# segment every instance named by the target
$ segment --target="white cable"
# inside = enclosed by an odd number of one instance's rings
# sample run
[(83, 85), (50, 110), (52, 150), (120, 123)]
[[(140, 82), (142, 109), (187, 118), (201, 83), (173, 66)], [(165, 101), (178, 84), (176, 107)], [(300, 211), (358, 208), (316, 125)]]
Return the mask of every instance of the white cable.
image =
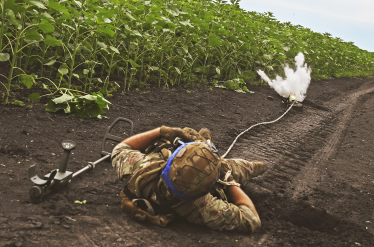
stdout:
[(256, 123), (258, 124), (253, 125), (244, 131), (239, 134), (233, 142), (229, 148), (226, 152), (226, 153), (221, 156), (223, 158), (229, 153), (239, 137), (243, 134), (245, 133), (254, 127), (261, 125), (269, 124), (274, 123), (278, 121), (284, 116), (285, 116), (295, 103), (297, 101), (294, 101), (290, 107), (289, 107), (285, 113), (275, 120), (268, 122)]

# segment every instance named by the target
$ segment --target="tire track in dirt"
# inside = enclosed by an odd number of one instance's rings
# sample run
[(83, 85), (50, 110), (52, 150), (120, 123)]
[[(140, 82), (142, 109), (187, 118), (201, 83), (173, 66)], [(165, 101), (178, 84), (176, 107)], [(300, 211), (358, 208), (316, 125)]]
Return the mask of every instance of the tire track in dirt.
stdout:
[(242, 148), (242, 145), (237, 145), (236, 149), (232, 152), (231, 157), (240, 156), (250, 160), (258, 160), (266, 162), (270, 168), (263, 177), (266, 183), (261, 186), (270, 189), (277, 189), (270, 185), (276, 182), (276, 184), (287, 182), (291, 180), (290, 175), (296, 175), (306, 163), (308, 159), (312, 158), (311, 150), (302, 148), (306, 139), (310, 139), (313, 135), (322, 141), (324, 141), (315, 134), (320, 130), (319, 126), (330, 113), (311, 108), (307, 108), (308, 115), (306, 118), (302, 115), (298, 114), (291, 114), (275, 124), (268, 127), (255, 130), (251, 133), (252, 136), (247, 140), (242, 141), (248, 148)]
[[(294, 178), (293, 185), (296, 187), (292, 197), (297, 197), (300, 193), (308, 193), (323, 182), (324, 177), (327, 175), (326, 170), (326, 163), (337, 151), (340, 145), (342, 138), (352, 116), (353, 111), (360, 97), (369, 93), (374, 92), (374, 87), (366, 88), (368, 84), (374, 82), (371, 81), (361, 87), (358, 91), (348, 95), (346, 99), (340, 99), (338, 104), (334, 100), (328, 103), (332, 112), (335, 116), (336, 120), (334, 124), (332, 133), (326, 137), (325, 145), (313, 155), (312, 159), (308, 162), (308, 166)], [(316, 169), (320, 172), (315, 173)]]
[[(352, 229), (362, 229), (351, 222), (346, 222), (335, 215), (328, 213), (324, 210), (315, 208), (311, 203), (302, 200), (309, 199), (307, 195), (317, 187), (323, 185), (323, 181), (329, 174), (326, 168), (328, 161), (338, 150), (354, 110), (361, 96), (374, 92), (373, 81), (369, 81), (356, 90), (343, 96), (333, 99), (317, 108), (306, 105), (301, 115), (293, 112), (287, 117), (276, 124), (264, 127), (251, 134), (249, 140), (241, 141), (250, 143), (240, 146), (231, 156), (240, 155), (246, 159), (266, 161), (270, 169), (262, 176), (252, 180), (255, 187), (268, 194), (265, 198), (273, 195), (273, 203), (261, 205), (265, 211), (272, 209), (282, 219), (295, 225), (324, 233), (334, 234), (338, 231), (345, 232), (349, 230), (341, 226), (351, 225)], [(249, 146), (244, 150), (243, 146)]]
[(251, 132), (252, 136), (248, 139), (240, 142), (245, 143), (246, 148), (242, 148), (243, 145), (237, 145), (236, 150), (234, 149), (230, 157), (240, 156), (250, 160), (260, 160), (268, 163), (269, 169), (263, 177), (252, 181), (265, 188), (273, 191), (278, 190), (282, 193), (292, 185), (294, 187), (289, 192), (292, 197), (296, 197), (310, 190), (319, 185), (326, 174), (326, 171), (322, 169), (329, 158), (335, 153), (348, 122), (351, 117), (353, 109), (360, 96), (374, 92), (374, 87), (371, 85), (374, 81), (369, 81), (358, 89), (341, 97), (334, 98), (322, 106), (317, 108), (306, 105), (302, 113), (300, 114), (290, 112), (290, 115), (281, 120), (275, 124), (268, 126), (263, 126)]

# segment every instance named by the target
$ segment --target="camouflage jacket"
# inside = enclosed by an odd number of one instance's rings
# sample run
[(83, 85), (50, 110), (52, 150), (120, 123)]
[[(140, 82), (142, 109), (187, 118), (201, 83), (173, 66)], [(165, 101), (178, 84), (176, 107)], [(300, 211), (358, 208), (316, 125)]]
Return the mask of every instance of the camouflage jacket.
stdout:
[[(248, 207), (244, 205), (236, 205), (212, 196), (210, 193), (194, 201), (182, 201), (172, 207), (175, 212), (190, 222), (196, 224), (205, 225), (215, 230), (226, 230), (253, 231), (261, 226), (260, 220), (254, 212)], [(129, 145), (120, 142), (114, 149), (112, 153), (112, 164), (116, 173), (121, 180), (129, 177), (138, 170), (156, 161), (164, 160), (163, 156), (159, 153), (144, 154), (134, 149)], [(235, 180), (242, 185), (248, 183), (253, 171), (251, 162), (240, 159), (226, 159), (224, 160), (232, 169), (232, 174)]]

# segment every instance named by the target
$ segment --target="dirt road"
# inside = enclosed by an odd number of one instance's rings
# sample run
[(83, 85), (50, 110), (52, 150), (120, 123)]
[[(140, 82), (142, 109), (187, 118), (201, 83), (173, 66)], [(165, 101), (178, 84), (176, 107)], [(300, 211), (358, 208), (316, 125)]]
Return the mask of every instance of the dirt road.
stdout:
[[(27, 103), (33, 107), (0, 106), (0, 246), (373, 246), (374, 236), (374, 79), (356, 79), (312, 80), (302, 111), (292, 110), (280, 121), (275, 124), (257, 127), (242, 136), (227, 157), (265, 161), (270, 169), (262, 176), (254, 179), (245, 190), (253, 200), (262, 221), (262, 230), (252, 234), (245, 234), (237, 232), (217, 232), (179, 220), (166, 228), (137, 223), (120, 210), (120, 199), (118, 195), (123, 185), (116, 178), (109, 162), (104, 162), (57, 193), (47, 197), (39, 204), (30, 204), (28, 192), (32, 182), (28, 179), (28, 166), (36, 164), (39, 177), (58, 167), (62, 153), (60, 143), (64, 138), (73, 140), (78, 144), (71, 157), (68, 170), (75, 171), (100, 158), (101, 141), (106, 128), (118, 117), (125, 117), (134, 121), (136, 133), (163, 125), (210, 129), (216, 146), (224, 153), (238, 134), (253, 124), (276, 119), (287, 109), (281, 106), (281, 98), (270, 87), (249, 87), (254, 93), (241, 94), (214, 88), (188, 90), (181, 88), (163, 91), (154, 87), (148, 91), (134, 91), (122, 95), (118, 93), (109, 99), (113, 104), (107, 114), (110, 119), (76, 119), (62, 115), (45, 113), (43, 103)], [(20, 97), (26, 97), (31, 91), (16, 91)], [(76, 200), (86, 200), (87, 204), (75, 204)]]

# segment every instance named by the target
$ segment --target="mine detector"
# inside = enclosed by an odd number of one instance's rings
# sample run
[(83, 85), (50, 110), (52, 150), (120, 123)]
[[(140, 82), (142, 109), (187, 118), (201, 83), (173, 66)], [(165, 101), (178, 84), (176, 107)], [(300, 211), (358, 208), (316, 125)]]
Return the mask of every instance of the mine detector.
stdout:
[(98, 164), (111, 158), (111, 153), (106, 151), (106, 145), (108, 141), (112, 141), (118, 143), (124, 140), (124, 138), (109, 134), (115, 125), (120, 122), (125, 122), (130, 125), (130, 129), (129, 136), (132, 136), (133, 132), (133, 122), (130, 120), (125, 118), (119, 117), (108, 127), (104, 135), (101, 147), (101, 158), (97, 160), (92, 162), (88, 162), (88, 165), (76, 172), (67, 171), (67, 166), (69, 162), (69, 158), (72, 150), (76, 147), (76, 143), (71, 140), (63, 140), (61, 144), (64, 151), (61, 160), (61, 162), (58, 169), (56, 169), (47, 174), (42, 178), (38, 177), (36, 173), (36, 168), (35, 164), (30, 167), (28, 172), (30, 180), (32, 181), (33, 185), (29, 190), (30, 200), (33, 203), (39, 203), (47, 195), (53, 193), (70, 183), (74, 179), (80, 175), (86, 172), (93, 170)]

